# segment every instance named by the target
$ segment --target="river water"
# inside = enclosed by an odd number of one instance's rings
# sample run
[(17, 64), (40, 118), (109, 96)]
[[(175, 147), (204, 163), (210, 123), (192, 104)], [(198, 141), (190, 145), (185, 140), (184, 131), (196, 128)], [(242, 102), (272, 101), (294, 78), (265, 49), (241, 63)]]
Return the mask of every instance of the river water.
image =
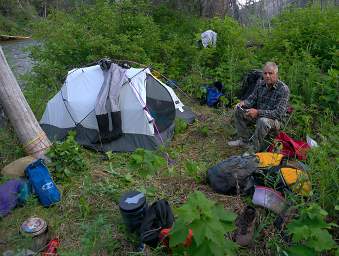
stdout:
[(33, 60), (30, 58), (30, 54), (26, 47), (36, 45), (36, 41), (28, 39), (28, 40), (1, 41), (0, 40), (0, 45), (2, 48), (6, 57), (7, 61), (19, 83), (20, 86), (23, 86), (25, 84), (21, 78), (22, 75), (30, 72), (34, 64)]
[[(30, 58), (30, 54), (26, 47), (32, 46), (37, 44), (36, 41), (28, 39), (28, 40), (1, 41), (0, 42), (0, 46), (1, 46), (6, 58), (9, 65), (21, 88), (23, 88), (25, 84), (23, 78), (22, 80), (22, 75), (30, 73), (34, 64), (33, 60)], [(0, 105), (0, 127), (3, 127), (6, 118)]]

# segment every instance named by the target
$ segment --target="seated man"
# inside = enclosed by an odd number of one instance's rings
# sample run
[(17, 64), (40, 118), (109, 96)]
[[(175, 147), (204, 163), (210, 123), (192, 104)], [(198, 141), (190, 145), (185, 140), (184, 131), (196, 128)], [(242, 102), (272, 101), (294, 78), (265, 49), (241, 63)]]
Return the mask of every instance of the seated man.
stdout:
[[(253, 92), (246, 100), (242, 101), (236, 105), (235, 114), (235, 125), (239, 139), (234, 141), (229, 141), (227, 145), (234, 146), (243, 146), (251, 139), (257, 152), (261, 150), (266, 136), (272, 129), (280, 129), (281, 122), (286, 114), (290, 92), (288, 86), (278, 79), (278, 66), (272, 62), (267, 62), (264, 67), (263, 72), (263, 80), (260, 80)], [(251, 132), (249, 128), (249, 124), (256, 122), (256, 128), (254, 133), (251, 138)]]

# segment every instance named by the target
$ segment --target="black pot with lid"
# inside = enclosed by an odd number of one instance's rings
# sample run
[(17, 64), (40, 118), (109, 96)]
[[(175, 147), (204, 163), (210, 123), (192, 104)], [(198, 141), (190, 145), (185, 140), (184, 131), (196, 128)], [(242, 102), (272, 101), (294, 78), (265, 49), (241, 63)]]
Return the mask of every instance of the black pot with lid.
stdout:
[(121, 197), (119, 203), (119, 208), (125, 224), (130, 232), (138, 231), (145, 216), (147, 208), (147, 204), (145, 195), (141, 192), (137, 191), (129, 191), (131, 192), (124, 193)]

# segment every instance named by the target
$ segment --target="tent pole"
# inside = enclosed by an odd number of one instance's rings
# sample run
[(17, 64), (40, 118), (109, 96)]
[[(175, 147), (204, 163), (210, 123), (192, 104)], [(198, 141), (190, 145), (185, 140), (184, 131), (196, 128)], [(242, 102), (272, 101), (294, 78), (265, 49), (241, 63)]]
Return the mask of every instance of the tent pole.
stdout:
[(51, 143), (44, 132), (41, 128), (23, 94), (7, 62), (1, 47), (0, 48), (0, 103), (3, 107), (8, 118), (13, 126), (18, 138), (23, 146), (25, 151), (27, 154), (37, 158), (42, 157), (47, 149), (51, 146)]

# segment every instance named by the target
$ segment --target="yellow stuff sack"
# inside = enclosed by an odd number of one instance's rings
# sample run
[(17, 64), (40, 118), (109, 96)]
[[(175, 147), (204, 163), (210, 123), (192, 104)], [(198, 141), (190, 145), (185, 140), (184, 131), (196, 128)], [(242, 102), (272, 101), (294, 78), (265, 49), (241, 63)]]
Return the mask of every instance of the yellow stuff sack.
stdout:
[(287, 167), (284, 167), (280, 168), (280, 173), (285, 184), (287, 186), (295, 193), (299, 194), (303, 196), (308, 196), (310, 193), (312, 188), (311, 187), (311, 182), (310, 182), (308, 174), (304, 171), (298, 169)]
[(260, 153), (256, 153), (256, 155), (259, 161), (259, 163), (258, 167), (261, 168), (266, 168), (280, 165), (284, 155), (278, 153), (264, 152), (258, 152)]

